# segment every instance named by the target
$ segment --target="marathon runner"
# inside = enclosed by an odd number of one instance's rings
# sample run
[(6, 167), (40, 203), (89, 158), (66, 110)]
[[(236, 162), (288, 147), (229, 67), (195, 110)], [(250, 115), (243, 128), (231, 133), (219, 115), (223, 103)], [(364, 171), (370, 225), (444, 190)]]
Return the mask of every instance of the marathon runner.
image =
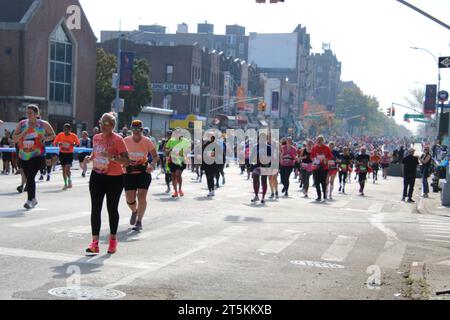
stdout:
[(165, 148), (169, 159), (169, 167), (171, 172), (172, 178), (172, 182), (174, 189), (173, 198), (181, 197), (185, 196), (182, 190), (182, 173), (186, 168), (186, 162), (185, 158), (186, 154), (190, 148), (190, 142), (182, 136), (178, 129), (172, 134), (172, 136), (166, 144)]
[(219, 145), (217, 143), (214, 135), (210, 135), (209, 139), (204, 142), (202, 146), (202, 161), (201, 170), (205, 172), (207, 183), (208, 190), (209, 192), (207, 196), (211, 197), (215, 196), (214, 187), (214, 180), (217, 174), (218, 170), (218, 165), (215, 160), (216, 156), (217, 149)]
[(390, 155), (388, 150), (385, 150), (383, 155), (381, 159), (382, 175), (384, 179), (387, 179), (388, 172), (392, 159)]
[[(139, 120), (134, 120), (131, 125), (132, 136), (125, 137), (124, 141), (127, 148), (130, 161), (130, 165), (124, 166), (124, 185), (127, 203), (132, 212), (130, 220), (130, 225), (134, 226), (133, 230), (138, 231), (142, 231), (142, 222), (147, 206), (147, 195), (152, 179), (151, 174), (155, 168), (156, 164), (159, 160), (154, 143), (147, 137), (143, 136), (143, 123)], [(149, 153), (153, 157), (150, 164), (148, 158)]]
[(356, 158), (356, 169), (360, 186), (360, 188), (359, 192), (361, 196), (364, 196), (365, 181), (366, 181), (369, 168), (370, 157), (366, 152), (366, 147), (362, 146), (364, 147), (361, 147), (360, 152)]
[(382, 161), (379, 151), (376, 149), (375, 149), (373, 154), (370, 158), (370, 164), (372, 171), (372, 176), (374, 185), (378, 179), (378, 172), (380, 167), (381, 159)]
[(281, 183), (283, 184), (283, 188), (281, 192), (284, 193), (284, 197), (288, 197), (289, 186), (290, 184), (289, 182), (290, 176), (294, 168), (296, 157), (297, 150), (292, 144), (292, 139), (293, 138), (289, 137), (283, 140), (280, 150), (280, 173)]
[(337, 160), (340, 155), (339, 151), (335, 149), (335, 145), (333, 141), (328, 144), (332, 154), (332, 160), (331, 158), (328, 162), (328, 170), (329, 168), (327, 179), (327, 190), (329, 194), (328, 198), (333, 201), (332, 195), (334, 188), (334, 184), (337, 173), (338, 173)]
[[(86, 177), (87, 167), (87, 165), (85, 161), (84, 161), (86, 157), (91, 153), (89, 152), (81, 152), (78, 156), (79, 163), (80, 167), (82, 170), (82, 178)], [(87, 131), (83, 131), (82, 133), (82, 137), (80, 141), (80, 147), (88, 149), (92, 148), (92, 141), (90, 137), (88, 135)]]
[(308, 139), (305, 146), (302, 150), (299, 157), (299, 161), (301, 162), (300, 167), (301, 165), (301, 173), (303, 185), (303, 189), (304, 197), (308, 199), (308, 194), (310, 182), (310, 178), (313, 170), (313, 166), (311, 156), (312, 149), (314, 145), (312, 140)]
[[(250, 201), (254, 203), (259, 201), (259, 189), (262, 184), (262, 193), (261, 204), (265, 204), (265, 198), (267, 191), (267, 179), (270, 174), (268, 171), (270, 171), (270, 160), (272, 148), (266, 134), (261, 133), (258, 138), (257, 146), (254, 146), (250, 161), (252, 162), (251, 169), (253, 180), (253, 188), (255, 197)], [(267, 159), (263, 159), (264, 156)]]
[(109, 218), (110, 232), (108, 253), (111, 254), (115, 253), (117, 249), (117, 232), (119, 221), (119, 215), (118, 208), (123, 188), (123, 170), (122, 165), (127, 165), (130, 163), (126, 146), (122, 136), (113, 132), (116, 125), (116, 119), (113, 113), (106, 113), (100, 118), (101, 133), (94, 136), (93, 141), (93, 151), (91, 156), (86, 157), (87, 164), (93, 160), (93, 170), (90, 176), (89, 187), (91, 202), (91, 216), (92, 242), (86, 250), (86, 255), (95, 255), (99, 253), (99, 238), (101, 226), (101, 214), (103, 205), (103, 201), (106, 195), (107, 206)]
[(327, 187), (328, 165), (328, 161), (332, 160), (333, 156), (329, 147), (324, 144), (324, 136), (318, 136), (316, 145), (313, 148), (311, 152), (311, 157), (313, 161), (314, 169), (313, 174), (317, 195), (316, 201), (322, 201), (322, 192), (324, 201), (328, 200), (327, 199)]
[(339, 174), (339, 192), (341, 192), (345, 195), (345, 187), (347, 179), (347, 176), (350, 172), (353, 160), (353, 157), (351, 156), (349, 148), (345, 146), (343, 149), (343, 153), (339, 156), (338, 160)]
[(18, 155), (21, 161), (21, 165), (27, 181), (27, 200), (24, 206), (27, 210), (33, 208), (37, 205), (36, 194), (36, 188), (35, 177), (44, 162), (45, 146), (45, 141), (51, 141), (56, 137), (53, 129), (48, 122), (38, 118), (40, 113), (38, 105), (29, 104), (26, 109), (27, 119), (19, 122), (15, 130), (13, 137), (13, 141), (19, 144), (19, 150)]
[[(2, 154), (3, 168), (2, 174), (8, 175), (9, 173), (14, 174), (14, 173), (11, 169), (12, 153), (8, 152), (3, 152)], [(0, 147), (7, 148), (11, 148), (13, 145), (13, 141), (10, 134), (9, 130), (5, 129), (4, 132), (5, 136), (1, 139), (0, 143)]]
[(74, 156), (74, 147), (80, 145), (80, 141), (76, 134), (71, 132), (71, 125), (67, 122), (64, 126), (64, 131), (58, 134), (53, 142), (54, 145), (59, 147), (59, 159), (61, 164), (64, 183), (63, 190), (67, 190), (68, 188), (72, 188), (71, 171), (71, 167), (73, 162)]

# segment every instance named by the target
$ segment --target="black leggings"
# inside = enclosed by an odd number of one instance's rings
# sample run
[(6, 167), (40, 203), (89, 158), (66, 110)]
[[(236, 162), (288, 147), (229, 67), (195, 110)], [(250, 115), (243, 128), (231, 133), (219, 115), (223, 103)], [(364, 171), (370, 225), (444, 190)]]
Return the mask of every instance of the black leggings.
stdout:
[(363, 172), (365, 173), (359, 173), (359, 182), (361, 191), (364, 191), (365, 186), (365, 182), (367, 178), (367, 172)]
[(285, 192), (287, 192), (289, 188), (289, 179), (291, 174), (293, 170), (293, 166), (282, 166), (280, 167), (280, 171), (281, 183), (283, 184), (283, 188)]
[(207, 181), (208, 190), (211, 192), (214, 191), (215, 185), (215, 178), (219, 173), (216, 168), (215, 169), (212, 165), (211, 167), (206, 166), (204, 171), (206, 175)]
[(339, 174), (339, 183), (345, 191), (345, 186), (348, 174), (348, 172), (347, 171), (343, 172), (345, 171), (340, 171)]
[(314, 180), (318, 198), (321, 199), (321, 186), (324, 198), (325, 199), (327, 198), (326, 187), (326, 181), (328, 174), (328, 170), (318, 169), (313, 172), (313, 174)]
[(307, 193), (309, 189), (309, 185), (311, 173), (306, 170), (302, 169), (301, 172), (302, 176), (303, 188), (304, 193)]
[(89, 187), (91, 198), (91, 218), (92, 236), (99, 236), (101, 227), (101, 215), (104, 197), (106, 196), (107, 208), (109, 217), (110, 233), (116, 236), (119, 222), (119, 215), (118, 208), (122, 191), (123, 191), (123, 176), (108, 176), (103, 174), (99, 174), (92, 170), (89, 183)]
[(23, 171), (27, 180), (26, 185), (27, 185), (27, 189), (28, 199), (30, 201), (36, 198), (36, 187), (35, 178), (38, 172), (41, 168), (45, 162), (44, 157), (36, 157), (26, 161), (22, 160), (21, 161)]

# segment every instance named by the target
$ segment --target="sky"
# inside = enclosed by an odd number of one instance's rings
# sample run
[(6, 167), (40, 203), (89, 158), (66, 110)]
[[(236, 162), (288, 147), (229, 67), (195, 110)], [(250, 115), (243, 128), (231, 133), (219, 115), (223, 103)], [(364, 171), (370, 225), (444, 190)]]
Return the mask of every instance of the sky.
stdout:
[[(188, 24), (190, 32), (196, 32), (197, 24), (207, 21), (215, 25), (215, 34), (224, 34), (226, 24), (238, 24), (246, 27), (246, 32), (271, 33), (290, 33), (299, 24), (305, 27), (310, 35), (314, 54), (322, 52), (322, 43), (330, 43), (333, 51), (342, 63), (342, 81), (353, 80), (366, 94), (376, 96), (385, 113), (392, 103), (406, 104), (405, 98), (411, 88), (425, 88), (425, 84), (437, 84), (438, 68), (433, 57), (425, 51), (411, 49), (412, 46), (426, 49), (436, 56), (450, 56), (450, 31), (407, 7), (395, 0), (287, 0), (283, 3), (273, 4), (258, 4), (251, 0), (79, 0), (99, 41), (101, 30), (118, 30), (120, 23), (122, 30), (136, 30), (140, 24), (159, 24), (167, 27), (169, 33), (176, 33), (177, 24), (184, 22)], [(412, 4), (450, 25), (450, 0), (407, 0)], [(440, 89), (450, 91), (450, 69), (441, 69), (442, 79)], [(396, 106), (396, 121), (415, 131), (416, 125), (403, 123), (403, 114), (411, 111)]]

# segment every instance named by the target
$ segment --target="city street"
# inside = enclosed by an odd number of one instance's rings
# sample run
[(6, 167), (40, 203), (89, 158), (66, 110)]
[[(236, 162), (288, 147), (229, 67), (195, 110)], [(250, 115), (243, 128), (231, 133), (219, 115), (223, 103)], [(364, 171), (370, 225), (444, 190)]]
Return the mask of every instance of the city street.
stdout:
[[(433, 292), (427, 292), (427, 285), (413, 276), (425, 261), (430, 266), (440, 264), (443, 273), (450, 271), (450, 228), (448, 211), (437, 214), (418, 214), (417, 205), (401, 202), (402, 179), (390, 177), (375, 184), (368, 180), (365, 198), (358, 195), (358, 184), (354, 180), (347, 187), (347, 195), (338, 194), (336, 185), (334, 199), (326, 203), (314, 203), (315, 189), (310, 189), (310, 198), (305, 200), (292, 174), (290, 196), (276, 201), (267, 200), (265, 205), (250, 203), (252, 183), (239, 174), (239, 170), (233, 163), (226, 171), (226, 184), (219, 189), (213, 199), (207, 198), (206, 177), (201, 184), (193, 179), (195, 175), (188, 170), (183, 174), (185, 198), (173, 199), (165, 192), (164, 178), (154, 179), (148, 195), (149, 205), (141, 234), (128, 229), (130, 213), (123, 195), (120, 205), (119, 245), (117, 254), (107, 255), (108, 220), (105, 206), (103, 211), (101, 253), (96, 258), (84, 257), (84, 251), (90, 242), (90, 203), (87, 178), (82, 178), (79, 170), (74, 171), (74, 188), (63, 192), (60, 171), (53, 172), (51, 182), (38, 182), (37, 187), (38, 206), (29, 212), (22, 208), (26, 195), (16, 193), (19, 176), (0, 176), (0, 263), (2, 267), (0, 299), (60, 299), (48, 293), (50, 289), (77, 286), (114, 289), (126, 294), (122, 299), (402, 299), (418, 298), (437, 299)], [(416, 181), (416, 196), (419, 192), (420, 180)]]

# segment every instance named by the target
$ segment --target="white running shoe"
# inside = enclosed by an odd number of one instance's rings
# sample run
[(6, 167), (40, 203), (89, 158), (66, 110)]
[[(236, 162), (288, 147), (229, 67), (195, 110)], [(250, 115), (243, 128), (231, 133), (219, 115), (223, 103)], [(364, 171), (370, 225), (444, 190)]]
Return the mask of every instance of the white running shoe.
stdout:
[(31, 200), (30, 202), (29, 199), (24, 205), (25, 208), (27, 209), (31, 209), (33, 208), (33, 204)]
[(32, 201), (32, 206), (33, 208), (37, 206), (38, 203), (36, 199), (32, 199), (31, 203)]

